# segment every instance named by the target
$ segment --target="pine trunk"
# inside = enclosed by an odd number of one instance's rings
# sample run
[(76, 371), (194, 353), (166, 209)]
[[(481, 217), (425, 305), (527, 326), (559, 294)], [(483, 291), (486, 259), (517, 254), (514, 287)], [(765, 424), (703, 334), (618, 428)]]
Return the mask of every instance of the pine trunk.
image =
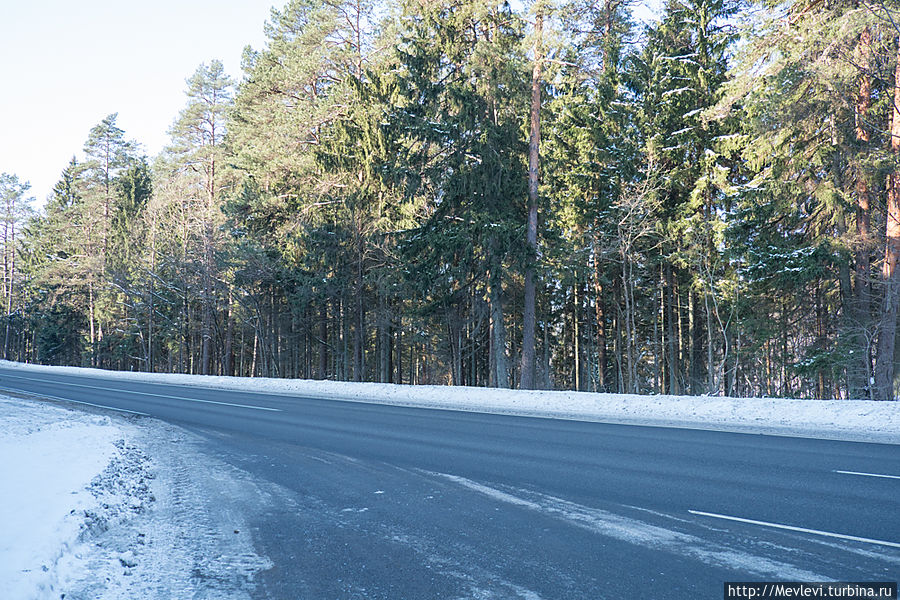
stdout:
[[(896, 167), (888, 178), (885, 250), (883, 273), (885, 292), (879, 331), (875, 370), (875, 387), (873, 399), (880, 400), (893, 400), (894, 353), (896, 336), (898, 306), (900, 299), (900, 279), (897, 267), (900, 260), (900, 173)], [(898, 39), (897, 61), (895, 68), (895, 78), (891, 127), (891, 149), (895, 157), (900, 153), (900, 39)]]
[(95, 311), (93, 287), (93, 283), (89, 282), (88, 286), (89, 296), (89, 315), (90, 325), (91, 367), (97, 367), (96, 337), (95, 328)]
[[(852, 365), (851, 388), (849, 392), (852, 397), (866, 397), (869, 385), (870, 355), (868, 348), (867, 332), (871, 315), (871, 270), (870, 257), (872, 238), (871, 232), (870, 195), (868, 181), (859, 167), (856, 184), (856, 193), (857, 199), (856, 216), (857, 236), (855, 258), (855, 301), (851, 326), (858, 351), (856, 364)], [(870, 131), (865, 120), (871, 105), (872, 95), (871, 78), (866, 70), (871, 59), (872, 45), (871, 32), (867, 26), (860, 35), (858, 50), (860, 63), (864, 71), (860, 79), (860, 85), (856, 103), (856, 126), (855, 131), (857, 142), (864, 147), (871, 139)]]
[(540, 130), (540, 118), (541, 96), (540, 92), (542, 61), (542, 35), (543, 13), (539, 10), (536, 15), (535, 28), (534, 64), (532, 78), (531, 123), (529, 153), (528, 192), (528, 209), (526, 242), (533, 255), (529, 259), (524, 278), (523, 339), (521, 358), (521, 368), (520, 389), (533, 389), (535, 385), (535, 335), (536, 305), (535, 272), (534, 263), (537, 251), (537, 233)]
[(580, 328), (580, 306), (579, 285), (576, 272), (576, 281), (573, 287), (573, 351), (574, 391), (581, 391), (581, 348), (580, 339), (581, 335)]
[[(7, 288), (7, 301), (6, 310), (7, 314), (4, 347), (4, 359), (9, 360), (9, 354), (10, 334), (12, 314), (13, 292), (14, 287), (13, 284), (15, 276), (15, 251), (13, 250), (8, 261), (9, 265)], [(15, 245), (15, 224), (10, 225), (11, 232), (5, 250)]]

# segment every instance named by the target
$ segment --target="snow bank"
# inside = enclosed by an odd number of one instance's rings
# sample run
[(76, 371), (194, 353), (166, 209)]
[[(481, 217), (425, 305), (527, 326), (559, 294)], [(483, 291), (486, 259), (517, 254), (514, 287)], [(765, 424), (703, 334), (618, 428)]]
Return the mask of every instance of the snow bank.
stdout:
[(87, 416), (72, 420), (70, 412), (51, 407), (25, 407), (24, 403), (2, 397), (0, 404), (0, 480), (2, 487), (0, 502), (0, 576), (6, 597), (22, 599), (58, 597), (59, 575), (58, 562), (77, 541), (86, 513), (96, 507), (98, 501), (89, 491), (90, 482), (103, 471), (116, 452), (115, 442), (121, 435), (107, 417)]
[(0, 396), (0, 599), (41, 600), (64, 598), (90, 598), (94, 600), (132, 600), (138, 598), (194, 598), (198, 600), (250, 600), (256, 573), (272, 566), (271, 561), (255, 553), (246, 518), (267, 507), (267, 497), (244, 473), (204, 454), (196, 439), (175, 427), (148, 418), (137, 425), (130, 418), (67, 410), (44, 403)]
[(36, 372), (52, 372), (234, 390), (243, 392), (445, 409), (563, 419), (813, 437), (900, 444), (900, 402), (708, 397), (662, 395), (654, 396), (558, 391), (525, 391), (462, 387), (401, 385), (259, 378), (249, 378), (120, 372), (66, 367), (48, 367), (0, 361), (0, 366), (15, 367)]

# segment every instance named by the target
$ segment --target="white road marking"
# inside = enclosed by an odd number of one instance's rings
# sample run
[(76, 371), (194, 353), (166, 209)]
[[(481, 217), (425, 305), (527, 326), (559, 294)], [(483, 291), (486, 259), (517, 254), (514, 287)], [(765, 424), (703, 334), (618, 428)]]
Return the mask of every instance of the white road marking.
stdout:
[(890, 479), (895, 479), (900, 480), (900, 476), (892, 475), (870, 473), (839, 470), (835, 470), (832, 472), (843, 474), (862, 476), (881, 478)]
[[(41, 397), (64, 402), (70, 402), (94, 407), (127, 413), (142, 416), (152, 416), (147, 413), (97, 404), (81, 401), (73, 400), (66, 398), (59, 397), (46, 394), (34, 394)], [(0, 388), (16, 392), (20, 392), (23, 390), (18, 390), (11, 388)]]
[(773, 528), (847, 540), (867, 543), (885, 546), (895, 548), (900, 548), (900, 543), (893, 542), (861, 537), (824, 531), (787, 525), (731, 516), (692, 510), (687, 510), (691, 514), (739, 522)]
[[(42, 379), (31, 377), (25, 377), (5, 374), (1, 377), (6, 377), (29, 380), (68, 386), (130, 394), (202, 403), (228, 406), (266, 411), (281, 412), (282, 409), (209, 400), (168, 395), (105, 387)], [(90, 404), (85, 402), (79, 402), (83, 404)]]
[(44, 395), (46, 397), (62, 401), (69, 402), (105, 409), (117, 411), (142, 416), (150, 416), (150, 414), (142, 412), (108, 406), (86, 402), (62, 398), (56, 398)]

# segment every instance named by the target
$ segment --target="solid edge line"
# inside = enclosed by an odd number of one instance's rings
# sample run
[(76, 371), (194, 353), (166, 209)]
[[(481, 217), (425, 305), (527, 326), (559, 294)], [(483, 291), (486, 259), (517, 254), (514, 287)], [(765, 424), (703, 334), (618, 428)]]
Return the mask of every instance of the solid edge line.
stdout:
[(833, 470), (834, 473), (863, 476), (879, 478), (892, 479), (900, 480), (900, 476), (883, 474), (877, 474), (871, 473), (859, 472), (840, 470)]
[(48, 396), (44, 396), (56, 400), (90, 406), (99, 408), (127, 413), (135, 415), (150, 417), (151, 414), (138, 411), (135, 411), (86, 402)]
[(773, 528), (817, 535), (834, 538), (880, 545), (895, 548), (900, 548), (900, 543), (892, 542), (861, 537), (793, 526), (724, 515), (692, 510), (687, 510), (691, 514), (739, 522)]
[[(44, 394), (39, 394), (32, 392), (24, 392), (41, 398), (43, 398), (63, 402), (69, 402), (103, 409), (116, 411), (141, 416), (151, 417), (151, 415), (147, 413), (97, 404), (75, 400)], [(24, 390), (17, 390), (10, 388), (0, 388), (0, 390), (3, 390), (21, 393)]]
[[(6, 374), (4, 376), (13, 378), (37, 381), (59, 385), (79, 387), (83, 388), (116, 392), (124, 394), (131, 394), (195, 402), (228, 406), (243, 408), (277, 412), (282, 412), (282, 409), (226, 402), (159, 394), (138, 391), (87, 385), (62, 381), (63, 382), (32, 377), (19, 376)], [(85, 405), (91, 403), (81, 402)]]

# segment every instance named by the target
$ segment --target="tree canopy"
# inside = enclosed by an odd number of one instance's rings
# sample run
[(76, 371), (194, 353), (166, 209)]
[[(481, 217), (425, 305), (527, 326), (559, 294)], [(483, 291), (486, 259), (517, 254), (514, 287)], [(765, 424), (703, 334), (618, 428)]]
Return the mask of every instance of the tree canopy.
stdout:
[(40, 212), (29, 209), (28, 186), (13, 175), (0, 175), (3, 236), (4, 357), (21, 360), (145, 371), (646, 393), (894, 399), (900, 386), (896, 337), (900, 299), (900, 17), (898, 2), (667, 0), (656, 23), (636, 23), (631, 4), (617, 0), (538, 0), (524, 7), (501, 0), (291, 0), (265, 23), (266, 44), (245, 50), (242, 75), (233, 80), (214, 59), (187, 78), (185, 105), (169, 132), (171, 142), (158, 157), (146, 157), (109, 114), (92, 129)]

